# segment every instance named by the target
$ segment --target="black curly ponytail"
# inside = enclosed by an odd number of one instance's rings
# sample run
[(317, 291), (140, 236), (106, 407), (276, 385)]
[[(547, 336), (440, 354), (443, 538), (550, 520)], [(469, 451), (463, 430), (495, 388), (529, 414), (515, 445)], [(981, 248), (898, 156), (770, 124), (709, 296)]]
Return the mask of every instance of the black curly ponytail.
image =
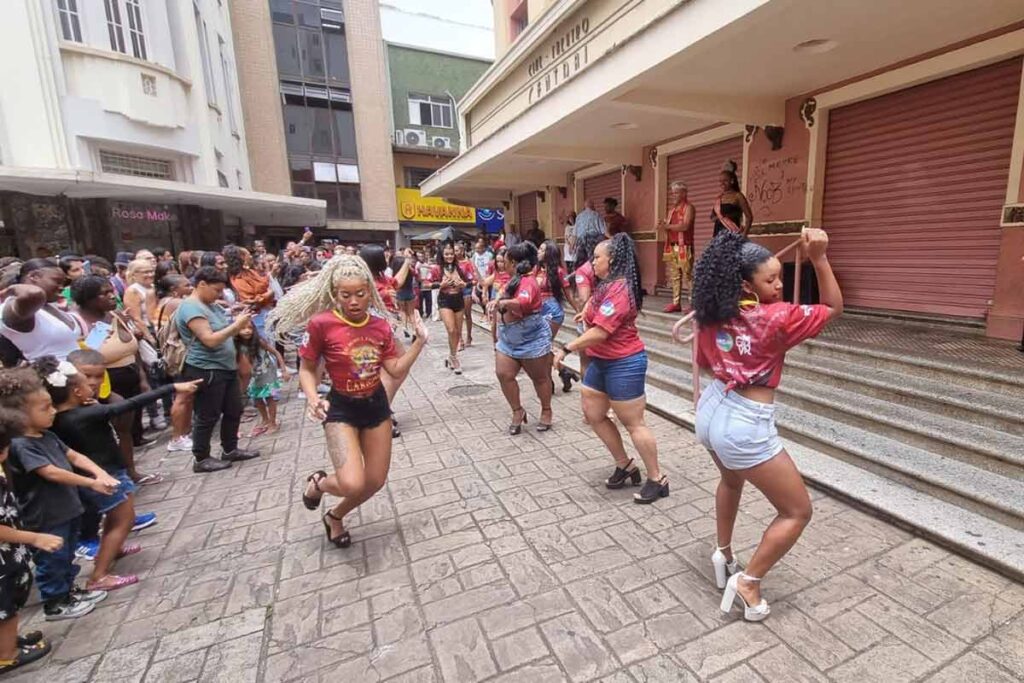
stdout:
[(15, 411), (21, 411), (25, 409), (26, 398), (43, 387), (40, 377), (32, 367), (22, 366), (20, 367), (0, 370), (0, 408), (9, 409)]
[(697, 262), (694, 271), (692, 304), (697, 322), (701, 325), (713, 325), (731, 320), (739, 314), (739, 301), (742, 291), (742, 281), (750, 281), (758, 267), (772, 257), (772, 252), (738, 233), (723, 231), (712, 239)]
[(634, 242), (627, 233), (618, 233), (610, 239), (601, 242), (598, 246), (605, 246), (608, 250), (609, 262), (609, 272), (606, 278), (600, 280), (595, 289), (593, 296), (595, 301), (601, 301), (609, 285), (615, 280), (624, 279), (632, 307), (637, 311), (642, 310), (644, 292), (641, 284), (640, 269)]
[(505, 297), (510, 298), (515, 297), (522, 277), (534, 271), (538, 264), (538, 251), (536, 246), (530, 242), (524, 241), (509, 248), (505, 257), (515, 263), (515, 270), (513, 276), (505, 288)]
[(543, 243), (544, 253), (542, 265), (545, 271), (547, 283), (556, 301), (562, 303), (566, 297), (562, 287), (562, 282), (559, 272), (561, 265), (559, 249), (555, 241), (549, 239)]

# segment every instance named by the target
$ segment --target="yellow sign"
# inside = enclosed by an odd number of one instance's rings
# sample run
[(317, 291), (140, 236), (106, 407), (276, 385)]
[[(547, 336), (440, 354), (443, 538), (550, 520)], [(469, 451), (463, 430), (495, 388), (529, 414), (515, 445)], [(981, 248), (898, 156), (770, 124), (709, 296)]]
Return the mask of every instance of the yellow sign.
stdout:
[(405, 221), (452, 224), (465, 223), (474, 224), (476, 217), (474, 208), (449, 203), (439, 198), (430, 197), (426, 198), (422, 197), (419, 188), (396, 188), (396, 194), (399, 219)]

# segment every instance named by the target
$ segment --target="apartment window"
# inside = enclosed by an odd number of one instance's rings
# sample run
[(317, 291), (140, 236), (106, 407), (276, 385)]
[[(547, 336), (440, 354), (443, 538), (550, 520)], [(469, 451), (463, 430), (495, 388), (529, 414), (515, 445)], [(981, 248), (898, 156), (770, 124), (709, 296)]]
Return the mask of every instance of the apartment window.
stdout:
[(319, 182), (311, 186), (304, 184), (296, 184), (294, 194), (301, 196), (311, 196), (307, 194), (299, 194), (307, 192), (311, 189), (315, 189), (315, 198), (321, 199), (326, 202), (326, 216), (330, 218), (353, 219), (359, 220), (363, 217), (359, 185), (327, 183)]
[(219, 186), (225, 188), (230, 188), (229, 183), (226, 175), (222, 171), (218, 170), (217, 173)]
[(283, 114), (287, 149), (290, 154), (307, 155), (311, 153), (327, 157), (337, 157), (336, 161), (354, 161), (357, 157), (353, 114), (350, 103), (328, 99), (326, 90), (305, 87), (305, 96), (289, 93), (284, 94)]
[(206, 25), (201, 16), (198, 6), (194, 4), (194, 15), (199, 43), (206, 92), (208, 103), (216, 105), (217, 101), (215, 84), (213, 78), (213, 72), (209, 50), (209, 42), (207, 29)]
[(174, 180), (173, 165), (170, 161), (161, 159), (101, 150), (100, 155), (100, 165), (103, 172), (108, 173), (140, 177), (170, 180)]
[(410, 94), (408, 100), (410, 123), (414, 125), (418, 125), (449, 128), (453, 128), (453, 108), (450, 98), (415, 94)]
[(323, 25), (323, 31), (327, 68), (328, 79), (334, 81), (346, 84), (350, 82), (347, 48), (347, 40), (343, 23), (329, 23), (325, 21)]
[(323, 45), (323, 33), (319, 30), (299, 29), (298, 34), (302, 73), (304, 77), (323, 81), (326, 77), (326, 69)]
[(509, 24), (510, 38), (514, 41), (526, 28), (529, 22), (527, 0), (520, 0), (519, 3), (512, 12), (509, 19)]
[(78, 0), (56, 0), (58, 15), (63, 39), (76, 42), (82, 42), (81, 25), (78, 6)]
[(137, 58), (145, 60), (147, 56), (146, 46), (143, 27), (142, 15), (141, 0), (125, 0), (125, 5), (128, 22), (129, 34), (131, 40), (133, 55)]
[(273, 22), (290, 24), (294, 23), (291, 0), (270, 0), (270, 9)]
[(434, 173), (434, 169), (411, 167), (407, 167), (404, 169), (405, 175), (405, 186), (411, 188), (418, 188), (428, 177)]
[(237, 135), (238, 129), (234, 101), (234, 86), (232, 77), (232, 73), (226, 53), (226, 44), (222, 37), (218, 36), (219, 49), (225, 93), (225, 101), (227, 106), (230, 130)]
[(126, 53), (126, 50), (123, 33), (123, 25), (120, 7), (118, 0), (104, 0), (104, 4), (107, 22), (108, 34), (111, 50), (122, 53)]

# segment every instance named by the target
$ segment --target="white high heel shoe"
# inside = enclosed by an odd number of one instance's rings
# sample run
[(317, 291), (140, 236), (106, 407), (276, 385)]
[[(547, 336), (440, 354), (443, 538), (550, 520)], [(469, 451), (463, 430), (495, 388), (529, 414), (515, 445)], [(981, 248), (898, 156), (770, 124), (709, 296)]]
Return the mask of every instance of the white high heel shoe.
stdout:
[(738, 593), (737, 587), (740, 577), (753, 582), (760, 582), (760, 578), (752, 577), (741, 572), (730, 577), (725, 588), (720, 606), (721, 610), (726, 613), (730, 612), (737, 598), (742, 602), (744, 609), (744, 619), (753, 622), (762, 621), (770, 615), (770, 608), (766, 600), (762, 598), (758, 605), (752, 606), (748, 605), (742, 595)]
[(711, 558), (713, 565), (716, 584), (718, 589), (725, 589), (727, 581), (729, 577), (742, 570), (734, 556), (732, 562), (728, 561), (723, 551), (729, 549), (730, 545), (724, 547), (717, 547)]

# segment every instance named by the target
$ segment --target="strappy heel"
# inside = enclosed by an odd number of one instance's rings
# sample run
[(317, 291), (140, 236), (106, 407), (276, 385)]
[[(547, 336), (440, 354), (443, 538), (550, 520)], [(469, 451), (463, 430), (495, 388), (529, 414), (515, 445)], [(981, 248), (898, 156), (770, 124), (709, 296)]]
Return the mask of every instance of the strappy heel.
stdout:
[(519, 435), (522, 431), (522, 426), (528, 422), (528, 418), (524, 408), (518, 408), (513, 411), (513, 419), (516, 414), (522, 412), (523, 417), (522, 421), (518, 423), (514, 423), (509, 426), (508, 433), (511, 436)]
[(641, 481), (641, 475), (638, 467), (634, 467), (631, 471), (629, 468), (633, 465), (634, 460), (630, 458), (625, 467), (616, 467), (612, 475), (605, 482), (607, 489), (621, 489), (626, 485), (627, 481), (633, 486), (639, 486)]
[(724, 589), (729, 578), (742, 570), (735, 556), (731, 562), (727, 560), (724, 551), (730, 548), (730, 545), (722, 547), (717, 547), (711, 558), (714, 570), (716, 585), (719, 590)]
[(669, 485), (667, 476), (663, 476), (660, 480), (647, 479), (639, 492), (634, 495), (634, 503), (639, 504), (650, 504), (655, 502), (661, 498), (668, 497), (669, 493)]
[(328, 517), (339, 522), (344, 520), (334, 515), (329, 509), (322, 517), (322, 522), (325, 528), (327, 540), (338, 548), (348, 548), (351, 544), (351, 537), (349, 531), (345, 529), (338, 537), (331, 537), (332, 530), (330, 524), (327, 519)]
[(765, 620), (770, 615), (770, 607), (763, 597), (756, 606), (750, 606), (738, 591), (738, 583), (741, 577), (749, 582), (761, 582), (761, 577), (753, 577), (741, 572), (730, 577), (726, 584), (719, 609), (728, 614), (734, 605), (738, 597), (743, 606), (745, 620), (755, 622)]
[[(307, 510), (316, 510), (319, 506), (322, 499), (322, 492), (319, 486), (320, 482), (328, 476), (326, 472), (322, 470), (318, 470), (307, 477), (306, 484), (303, 489), (302, 497), (302, 501)], [(313, 483), (315, 490), (320, 494), (316, 497), (311, 497), (306, 494), (306, 489), (309, 483)]]
[[(544, 423), (546, 422), (540, 421), (536, 429), (537, 432), (546, 432), (551, 430), (553, 426), (553, 422)], [(543, 416), (543, 411), (541, 415)], [(552, 417), (553, 420), (553, 414)]]

